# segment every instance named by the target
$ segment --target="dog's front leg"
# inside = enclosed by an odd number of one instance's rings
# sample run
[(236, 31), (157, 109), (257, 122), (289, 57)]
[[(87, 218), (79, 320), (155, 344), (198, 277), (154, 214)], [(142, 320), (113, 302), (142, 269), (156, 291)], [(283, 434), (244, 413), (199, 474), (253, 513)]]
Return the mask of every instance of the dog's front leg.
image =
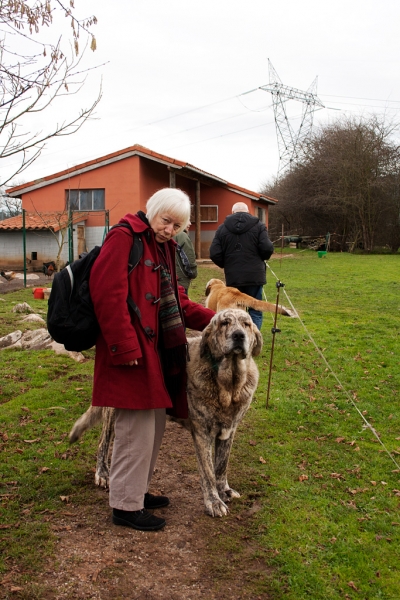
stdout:
[(194, 443), (200, 479), (200, 483), (203, 494), (205, 507), (205, 512), (209, 515), (213, 517), (217, 516), (221, 517), (227, 514), (228, 508), (225, 503), (221, 500), (217, 490), (213, 464), (212, 455), (212, 443), (210, 434), (197, 424), (192, 422), (192, 435)]
[(230, 453), (235, 433), (236, 428), (225, 434), (230, 436), (225, 438), (224, 432), (220, 433), (222, 437), (217, 437), (215, 443), (215, 474), (217, 490), (221, 500), (225, 502), (229, 501), (232, 497), (240, 497), (240, 494), (231, 488), (230, 487), (227, 480), (227, 471)]

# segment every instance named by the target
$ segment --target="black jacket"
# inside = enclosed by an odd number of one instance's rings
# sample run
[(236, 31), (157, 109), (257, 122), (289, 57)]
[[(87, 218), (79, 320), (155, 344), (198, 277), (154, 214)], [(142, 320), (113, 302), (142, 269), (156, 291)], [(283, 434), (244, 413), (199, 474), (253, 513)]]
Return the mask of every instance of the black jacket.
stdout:
[(218, 228), (210, 248), (210, 257), (215, 264), (224, 269), (227, 286), (237, 287), (248, 285), (264, 285), (266, 281), (266, 266), (264, 261), (270, 258), (274, 250), (273, 245), (269, 238), (266, 227), (256, 217), (244, 212), (239, 212), (228, 216)]

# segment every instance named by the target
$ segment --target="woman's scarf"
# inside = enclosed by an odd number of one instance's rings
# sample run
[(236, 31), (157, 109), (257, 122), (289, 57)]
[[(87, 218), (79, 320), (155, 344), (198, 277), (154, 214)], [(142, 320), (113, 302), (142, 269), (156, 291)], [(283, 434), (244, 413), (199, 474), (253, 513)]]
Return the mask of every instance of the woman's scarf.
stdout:
[(160, 341), (159, 345), (165, 374), (171, 376), (179, 373), (186, 362), (186, 356), (187, 342), (184, 325), (183, 325), (172, 281), (170, 268), (171, 258), (167, 244), (157, 244), (160, 265), (161, 287), (159, 313), (160, 335)]

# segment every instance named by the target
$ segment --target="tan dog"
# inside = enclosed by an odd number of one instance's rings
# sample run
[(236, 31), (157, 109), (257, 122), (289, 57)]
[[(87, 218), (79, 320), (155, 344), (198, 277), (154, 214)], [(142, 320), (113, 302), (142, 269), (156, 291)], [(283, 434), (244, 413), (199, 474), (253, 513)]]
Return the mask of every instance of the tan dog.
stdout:
[[(206, 290), (206, 307), (218, 312), (227, 308), (239, 308), (241, 309), (252, 308), (259, 311), (275, 313), (276, 308), (275, 304), (268, 302), (258, 300), (244, 293), (233, 287), (227, 287), (224, 282), (218, 279), (212, 279), (207, 283)], [(285, 316), (291, 316), (290, 312), (282, 306), (278, 306), (277, 312)]]

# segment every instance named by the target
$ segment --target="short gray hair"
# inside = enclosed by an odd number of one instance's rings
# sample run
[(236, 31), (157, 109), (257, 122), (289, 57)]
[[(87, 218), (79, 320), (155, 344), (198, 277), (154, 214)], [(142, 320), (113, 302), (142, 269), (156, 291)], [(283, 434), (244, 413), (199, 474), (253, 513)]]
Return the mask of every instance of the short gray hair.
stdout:
[(232, 207), (232, 212), (233, 214), (239, 212), (249, 212), (249, 209), (246, 203), (242, 202), (236, 202)]
[(185, 228), (190, 219), (191, 206), (189, 196), (181, 190), (176, 188), (164, 188), (154, 193), (148, 200), (146, 204), (146, 215), (149, 221), (152, 221), (154, 217), (163, 212), (168, 213), (182, 222), (182, 227), (173, 235), (175, 235)]

